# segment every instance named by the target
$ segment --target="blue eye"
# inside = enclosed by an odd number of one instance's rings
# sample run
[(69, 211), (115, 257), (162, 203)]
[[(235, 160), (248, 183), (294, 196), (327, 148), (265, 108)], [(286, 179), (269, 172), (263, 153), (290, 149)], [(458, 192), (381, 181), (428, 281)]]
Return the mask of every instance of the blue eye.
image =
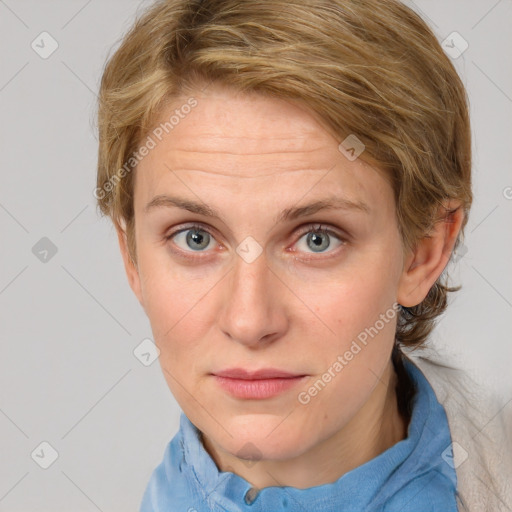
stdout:
[[(206, 230), (198, 226), (192, 226), (192, 227), (179, 231), (170, 235), (167, 239), (174, 239), (175, 243), (183, 250), (191, 250), (195, 252), (201, 252), (208, 247), (213, 238)], [(181, 241), (182, 245), (179, 245)]]
[(318, 226), (311, 228), (306, 232), (302, 236), (297, 243), (298, 246), (304, 238), (303, 249), (298, 249), (307, 252), (309, 248), (313, 253), (320, 253), (325, 252), (333, 245), (332, 241), (335, 240), (334, 249), (343, 244), (343, 240), (333, 231)]

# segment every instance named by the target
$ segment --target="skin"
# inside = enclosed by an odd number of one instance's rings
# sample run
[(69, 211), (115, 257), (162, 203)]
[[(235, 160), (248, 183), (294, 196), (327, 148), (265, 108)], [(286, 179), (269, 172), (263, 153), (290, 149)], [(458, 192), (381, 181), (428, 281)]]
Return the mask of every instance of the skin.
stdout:
[[(361, 160), (350, 161), (337, 149), (341, 141), (332, 136), (315, 115), (299, 104), (253, 94), (243, 94), (212, 84), (204, 92), (194, 91), (198, 104), (141, 162), (136, 170), (134, 200), (136, 254), (132, 262), (122, 226), (117, 232), (129, 283), (149, 318), (166, 382), (184, 412), (201, 431), (203, 444), (221, 470), (235, 472), (259, 488), (283, 485), (305, 488), (335, 481), (345, 473), (378, 455), (407, 436), (407, 420), (399, 416), (394, 388), (397, 379), (390, 358), (396, 326), (396, 316), (383, 327), (324, 388), (305, 405), (298, 402), (298, 394), (309, 389), (365, 329), (373, 325), (395, 302), (410, 307), (422, 301), (445, 267), (462, 223), (462, 210), (436, 225), (429, 237), (420, 241), (414, 251), (404, 252), (399, 234), (392, 188), (384, 173)], [(220, 388), (211, 373), (231, 366), (252, 369), (274, 367), (309, 376), (299, 385), (273, 398), (261, 400), (235, 399)], [(301, 206), (333, 194), (366, 203), (370, 211), (326, 209), (295, 220), (276, 222), (277, 215), (286, 208)], [(174, 195), (205, 204), (218, 211), (219, 219), (171, 206), (144, 208), (157, 195)], [(186, 244), (186, 232), (165, 238), (196, 223), (212, 235), (203, 248)], [(250, 235), (264, 251), (250, 264), (237, 254), (235, 249)], [(331, 243), (317, 251), (304, 232), (317, 229), (319, 224), (333, 232), (319, 237), (321, 243)], [(176, 98), (161, 115), (164, 121), (189, 98)]]

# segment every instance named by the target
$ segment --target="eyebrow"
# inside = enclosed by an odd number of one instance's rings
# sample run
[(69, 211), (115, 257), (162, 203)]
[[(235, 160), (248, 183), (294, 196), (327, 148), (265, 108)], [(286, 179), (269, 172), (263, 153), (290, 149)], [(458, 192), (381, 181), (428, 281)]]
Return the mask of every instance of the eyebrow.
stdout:
[[(333, 209), (340, 210), (351, 210), (367, 214), (371, 213), (368, 205), (361, 201), (354, 201), (347, 198), (336, 196), (331, 196), (323, 199), (318, 200), (301, 207), (291, 207), (283, 210), (276, 218), (274, 222), (277, 223), (294, 220), (301, 217), (311, 215), (321, 210)], [(145, 206), (144, 211), (146, 213), (155, 208), (168, 207), (168, 208), (175, 207), (208, 217), (221, 219), (221, 216), (217, 210), (205, 204), (188, 199), (174, 196), (162, 195), (157, 195)]]

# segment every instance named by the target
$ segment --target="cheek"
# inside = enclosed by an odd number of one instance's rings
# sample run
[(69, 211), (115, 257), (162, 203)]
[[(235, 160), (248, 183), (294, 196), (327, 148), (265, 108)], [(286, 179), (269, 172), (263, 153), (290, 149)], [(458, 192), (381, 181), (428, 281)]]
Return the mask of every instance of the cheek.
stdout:
[(394, 303), (393, 288), (388, 274), (373, 270), (335, 283), (325, 289), (325, 294), (315, 296), (319, 318), (335, 332), (328, 331), (322, 327), (327, 336), (315, 336), (314, 327), (308, 333), (311, 360), (317, 362), (316, 367), (319, 371), (313, 380), (303, 390), (302, 401), (299, 410), (303, 411), (310, 422), (323, 422), (326, 428), (337, 428), (349, 420), (369, 397), (388, 363), (394, 341), (397, 313)]
[(165, 345), (168, 339), (175, 337), (175, 333), (182, 328), (182, 324), (187, 323), (190, 316), (194, 316), (201, 308), (201, 299), (208, 287), (205, 281), (197, 279), (192, 279), (177, 265), (173, 264), (171, 260), (166, 254), (164, 250), (151, 250), (140, 251), (139, 268), (139, 273), (141, 280), (141, 290), (146, 312), (149, 318), (157, 344)]
[(194, 386), (193, 375), (201, 373), (203, 361), (211, 348), (204, 342), (211, 337), (211, 328), (215, 325), (216, 311), (219, 306), (218, 290), (221, 283), (217, 283), (220, 277), (215, 273), (199, 278), (188, 269), (174, 263), (164, 250), (141, 251), (140, 264), (141, 285), (146, 313), (150, 322), (155, 342), (160, 351), (160, 364), (173, 394), (180, 397), (183, 389), (175, 382), (187, 383), (187, 388)]
[(339, 272), (330, 274), (324, 278), (317, 278), (314, 283), (302, 283), (301, 287), (296, 289), (299, 296), (303, 297), (305, 303), (311, 306), (311, 311), (315, 313), (317, 327), (334, 337), (345, 342), (364, 328), (374, 324), (376, 320), (392, 306), (396, 297), (396, 283), (395, 272), (387, 265), (375, 260), (361, 261), (361, 264), (348, 269), (340, 268)]
[(397, 310), (394, 306), (395, 300), (396, 273), (393, 267), (392, 258), (387, 259), (384, 255), (389, 254), (382, 249), (374, 250), (368, 255), (360, 258), (357, 265), (351, 265), (350, 270), (341, 268), (337, 274), (317, 282), (315, 286), (304, 287), (303, 291), (307, 296), (306, 302), (314, 305), (313, 310), (317, 316), (308, 315), (314, 320), (314, 324), (304, 324), (302, 329), (308, 329), (306, 342), (319, 363), (317, 367), (329, 381), (328, 389), (312, 407), (320, 407), (342, 395), (349, 410), (351, 404), (355, 408), (360, 400), (367, 395), (388, 362), (395, 337)]

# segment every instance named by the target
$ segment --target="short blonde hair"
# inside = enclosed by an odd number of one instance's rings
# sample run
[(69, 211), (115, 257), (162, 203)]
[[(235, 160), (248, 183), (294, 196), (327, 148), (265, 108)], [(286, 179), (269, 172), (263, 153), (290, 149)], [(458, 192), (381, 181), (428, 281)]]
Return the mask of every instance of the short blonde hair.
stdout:
[[(340, 142), (353, 133), (365, 144), (365, 150), (358, 158), (385, 171), (394, 190), (397, 220), (404, 249), (410, 249), (429, 232), (444, 201), (455, 198), (465, 212), (462, 227), (455, 249), (461, 241), (472, 201), (471, 180), (471, 134), (466, 91), (453, 65), (428, 25), (412, 10), (397, 0), (215, 0), (159, 0), (150, 6), (137, 20), (106, 65), (101, 81), (98, 108), (99, 150), (96, 196), (102, 213), (111, 217), (115, 225), (125, 229), (132, 258), (136, 262), (134, 227), (133, 188), (137, 150), (169, 100), (203, 83), (217, 82), (239, 91), (250, 91), (290, 100), (297, 100), (317, 114)], [(397, 322), (396, 342), (401, 345), (421, 346), (427, 338), (436, 319), (447, 307), (447, 292), (458, 291), (442, 282), (444, 271), (422, 302), (414, 307), (402, 307)]]

